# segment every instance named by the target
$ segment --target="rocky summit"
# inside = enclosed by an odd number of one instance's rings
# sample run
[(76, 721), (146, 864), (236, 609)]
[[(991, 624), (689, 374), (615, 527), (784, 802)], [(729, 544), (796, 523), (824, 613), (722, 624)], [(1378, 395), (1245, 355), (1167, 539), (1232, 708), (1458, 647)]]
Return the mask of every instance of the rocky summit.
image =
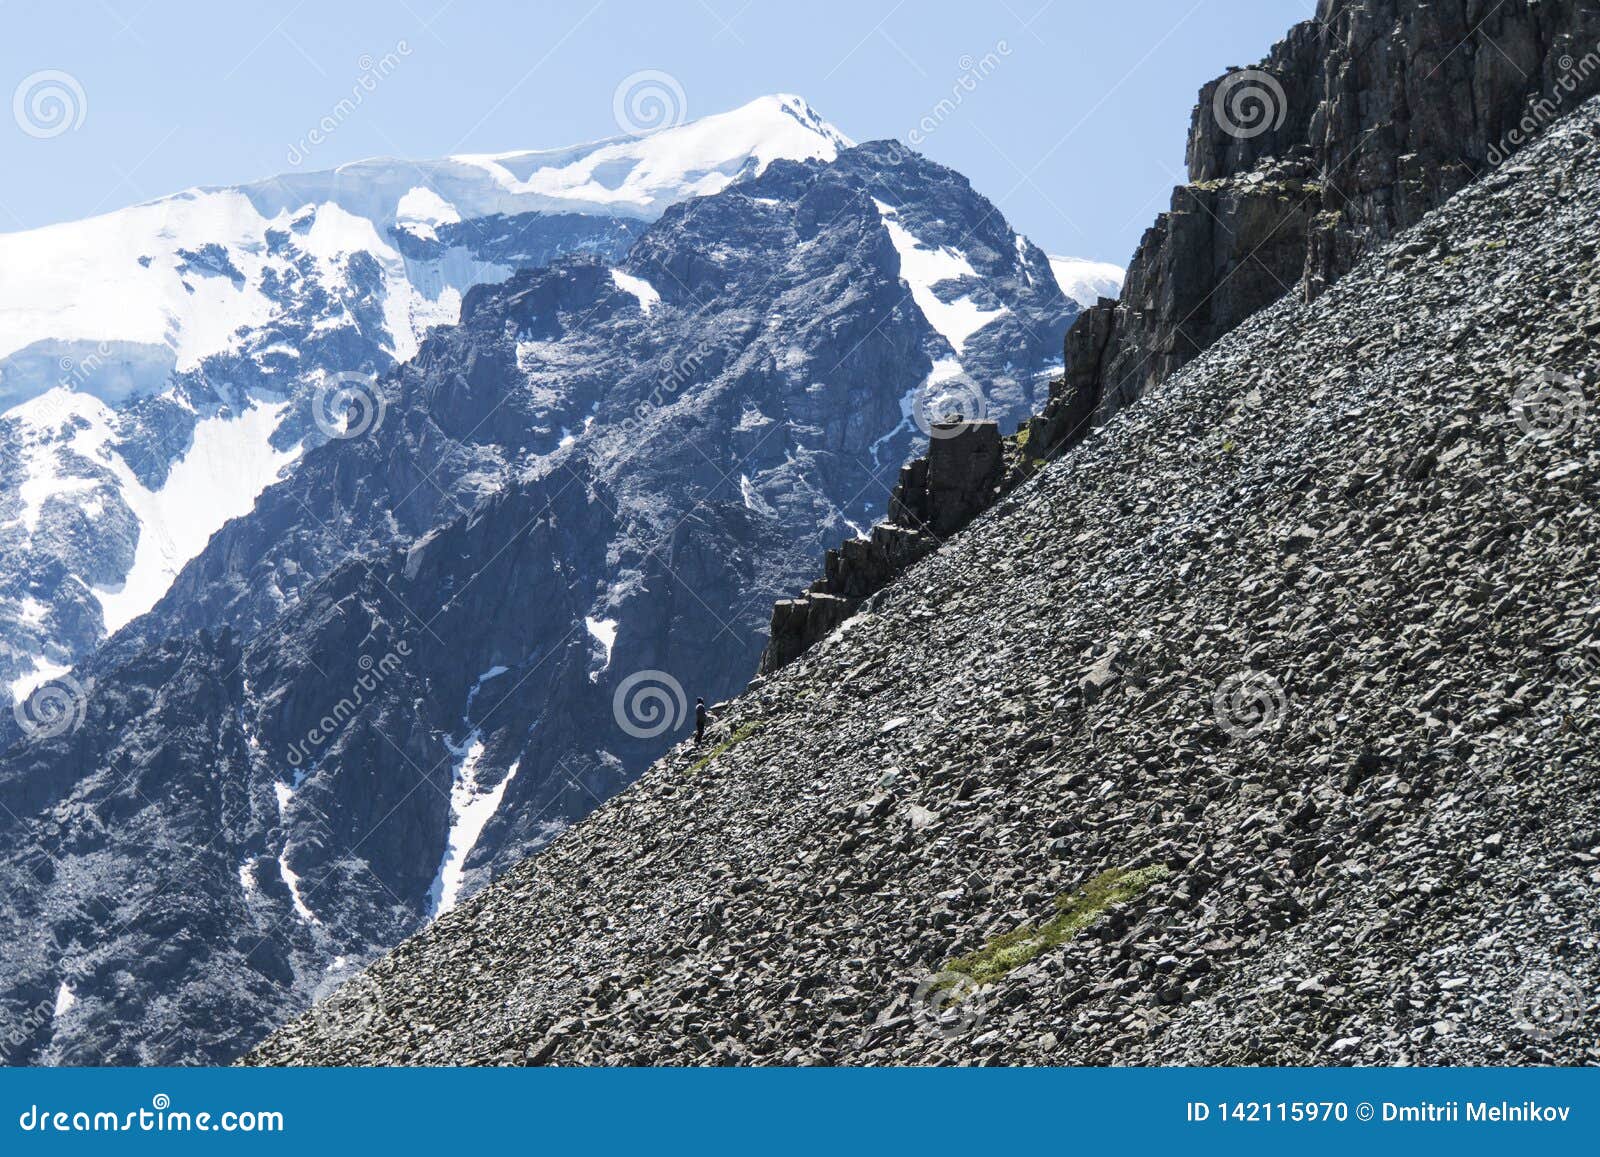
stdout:
[(902, 573), (838, 630), (722, 708), (704, 744), (682, 743), (619, 796), (268, 1040), (251, 1063), (1229, 1063), (1593, 1063), (1600, 1060), (1600, 767), (1593, 704), (1600, 687), (1600, 454), (1594, 350), (1600, 322), (1600, 102), (1590, 102), (1361, 260), (1314, 301), (1292, 295), (1245, 321)]

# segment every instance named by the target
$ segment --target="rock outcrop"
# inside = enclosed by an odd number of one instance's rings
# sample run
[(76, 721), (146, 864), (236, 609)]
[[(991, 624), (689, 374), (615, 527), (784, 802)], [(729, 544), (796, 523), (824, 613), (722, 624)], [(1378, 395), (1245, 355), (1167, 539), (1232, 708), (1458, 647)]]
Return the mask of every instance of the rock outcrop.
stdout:
[(904, 465), (890, 501), (887, 521), (875, 525), (868, 534), (850, 539), (825, 554), (825, 575), (798, 598), (776, 601), (758, 674), (767, 674), (794, 660), (855, 613), (863, 601), (888, 585), (893, 579), (994, 503), (1006, 478), (1006, 452), (996, 421), (956, 419), (931, 423), (929, 453)]
[(617, 798), (261, 1046), (252, 1063), (1052, 1063), (1578, 1064), (1600, 1062), (1600, 758), (1592, 712), (1600, 687), (1600, 457), (1594, 341), (1600, 330), (1600, 104), (1594, 101), (1307, 302), (1293, 295), (1248, 320), (908, 571), (849, 625), (727, 706), (707, 746), (680, 745)]
[(1311, 299), (1332, 284), (1374, 246), (1381, 245), (1501, 160), (1536, 131), (1600, 90), (1600, 6), (1593, 0), (1542, 3), (1535, 0), (1320, 0), (1315, 18), (1296, 26), (1255, 69), (1231, 73), (1204, 86), (1192, 115), (1187, 150), (1188, 184), (1175, 188), (1170, 207), (1145, 234), (1130, 264), (1120, 301), (1103, 301), (1082, 314), (1066, 339), (1066, 377), (1058, 391), (1065, 430), (1100, 421), (1181, 367), (1252, 314), (1287, 293)]

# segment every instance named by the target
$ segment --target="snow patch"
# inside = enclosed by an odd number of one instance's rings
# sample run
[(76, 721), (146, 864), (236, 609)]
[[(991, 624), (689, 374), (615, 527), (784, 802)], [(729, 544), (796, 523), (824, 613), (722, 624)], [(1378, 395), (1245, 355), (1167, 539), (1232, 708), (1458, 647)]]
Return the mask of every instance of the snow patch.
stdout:
[(71, 666), (55, 664), (41, 657), (34, 657), (32, 661), (32, 669), (17, 678), (10, 686), (10, 692), (14, 701), (20, 703), (27, 699), (38, 687), (70, 672)]
[(59, 984), (55, 998), (53, 1016), (59, 1019), (75, 1005), (77, 998), (67, 983), (63, 981)]
[(740, 479), (741, 497), (746, 508), (764, 515), (775, 515), (775, 511), (762, 496), (758, 489), (747, 475), (741, 474)]
[(936, 360), (926, 378), (906, 392), (900, 400), (901, 420), (896, 426), (875, 441), (869, 448), (875, 468), (879, 465), (880, 448), (904, 431), (914, 428), (917, 399), (924, 395), (929, 399), (929, 412), (937, 413), (937, 403), (940, 396), (936, 387), (945, 382), (962, 377), (964, 372), (958, 359), (948, 357)]
[(584, 619), (589, 635), (601, 645), (603, 657), (600, 667), (590, 673), (590, 682), (597, 682), (600, 674), (609, 667), (615, 642), (619, 621), (614, 619), (606, 619), (590, 617)]
[[(289, 845), (286, 837), (283, 849), (277, 858), (280, 876), (289, 891), (294, 909), (299, 917), (308, 924), (320, 924), (319, 920), (305, 903), (300, 890), (300, 877), (289, 866), (287, 860)], [(288, 805), (294, 797), (295, 791), (304, 780), (304, 773), (296, 771), (292, 785), (281, 781), (274, 781), (273, 786), (276, 798), (280, 823), (285, 822)], [(240, 878), (244, 884), (244, 869), (241, 865)]]
[(873, 199), (900, 259), (900, 276), (909, 286), (913, 299), (930, 325), (943, 336), (957, 354), (961, 354), (967, 340), (976, 332), (1009, 312), (1005, 307), (992, 310), (984, 310), (967, 294), (946, 303), (933, 288), (942, 282), (977, 277), (977, 273), (963, 254), (950, 247), (927, 247), (895, 220), (898, 210), (881, 201)]
[[(140, 526), (133, 564), (120, 585), (91, 588), (101, 607), (108, 635), (155, 605), (181, 569), (204, 548), (210, 538), (227, 520), (248, 513), (258, 496), (300, 453), (298, 445), (279, 452), (268, 442), (290, 404), (286, 401), (258, 401), (236, 416), (215, 415), (197, 422), (188, 451), (172, 465), (159, 491), (146, 488), (117, 450), (116, 412), (98, 398), (60, 386), (6, 411), (4, 416), (19, 423), (24, 477), (19, 486), (22, 511), (8, 526), (20, 525), (31, 535), (36, 533), (47, 502), (91, 493), (80, 505), (87, 515), (103, 509), (102, 490), (113, 486)], [(80, 459), (102, 472), (99, 477), (83, 476)]]
[(517, 772), (519, 764), (513, 763), (495, 787), (485, 787), (479, 780), (479, 770), (484, 748), (480, 732), (474, 730), (460, 746), (445, 744), (457, 758), (453, 773), (450, 802), (451, 822), (445, 851), (429, 893), (429, 919), (435, 919), (456, 906), (464, 879), (465, 864), (483, 829), (498, 808), (505, 789)]
[(462, 219), (455, 207), (429, 187), (412, 187), (400, 198), (395, 211), (396, 223), (417, 237), (432, 241), (438, 241), (434, 226), (457, 223)]
[(659, 293), (648, 281), (613, 268), (611, 277), (619, 289), (631, 295), (638, 301), (641, 310), (647, 317), (662, 298)]
[(798, 96), (779, 94), (761, 97), (737, 109), (648, 134), (553, 150), (455, 156), (451, 160), (485, 170), (507, 195), (541, 197), (558, 202), (578, 201), (636, 215), (656, 215), (674, 201), (717, 193), (742, 175), (761, 173), (776, 158), (833, 160), (852, 143), (819, 116)]
[(300, 878), (287, 864), (287, 848), (277, 858), (281, 878), (289, 891), (294, 909), (299, 918), (306, 923), (315, 925), (321, 922), (305, 903), (300, 890)]
[(1084, 308), (1094, 306), (1100, 297), (1116, 298), (1120, 295), (1125, 277), (1125, 269), (1114, 264), (1078, 258), (1051, 255), (1049, 259), (1051, 270), (1063, 293)]
[(180, 570), (203, 550), (213, 534), (229, 520), (249, 513), (258, 497), (300, 453), (299, 444), (280, 452), (268, 442), (290, 404), (285, 401), (256, 404), (234, 419), (218, 416), (201, 420), (195, 427), (190, 449), (172, 465), (161, 489), (152, 493), (134, 475), (120, 456), (108, 447), (109, 427), (89, 431), (74, 440), (74, 449), (105, 465), (118, 480), (121, 496), (138, 521), (140, 529), (133, 564), (120, 586), (91, 588), (100, 603), (108, 635), (153, 607), (168, 589)]
[[(27, 270), (27, 277), (0, 277), (0, 360), (9, 360), (0, 398), (19, 402), (60, 382), (63, 355), (71, 354), (80, 388), (108, 400), (162, 390), (173, 371), (195, 370), (206, 356), (240, 349), (241, 330), (257, 334), (285, 311), (268, 287), (299, 280), (299, 255), (281, 248), (282, 240), (311, 254), (335, 302), (348, 287), (347, 258), (361, 250), (383, 267), (382, 306), (394, 357), (407, 361), (429, 326), (456, 322), (462, 294), (473, 285), (504, 280), (511, 268), (479, 261), (459, 245), (432, 259), (406, 259), (391, 244), (390, 227), (437, 242), (436, 226), (466, 219), (531, 212), (613, 214), (652, 220), (673, 203), (715, 192), (781, 158), (834, 160), (851, 142), (795, 96), (771, 94), (734, 110), (640, 137), (622, 137), (563, 148), (422, 160), (370, 159), (323, 171), (289, 173), (237, 188), (196, 188), (84, 220), (0, 235), (0, 270)], [(329, 327), (350, 323), (347, 313), (336, 305)]]

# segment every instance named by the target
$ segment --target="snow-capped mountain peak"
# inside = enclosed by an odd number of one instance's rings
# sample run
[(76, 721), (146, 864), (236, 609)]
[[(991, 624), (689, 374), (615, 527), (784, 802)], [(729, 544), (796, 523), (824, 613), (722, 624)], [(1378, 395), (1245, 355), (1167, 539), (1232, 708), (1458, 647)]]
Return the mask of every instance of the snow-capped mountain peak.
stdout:
[[(760, 174), (775, 158), (832, 160), (850, 141), (795, 95), (758, 97), (742, 107), (642, 136), (626, 136), (556, 149), (459, 156), (420, 161), (373, 158), (324, 171), (287, 173), (241, 186), (196, 188), (86, 220), (0, 236), (0, 405), (11, 405), (58, 385), (66, 359), (78, 368), (73, 384), (108, 400), (160, 389), (171, 372), (193, 369), (207, 356), (238, 350), (240, 330), (260, 330), (291, 305), (282, 300), (290, 284), (308, 277), (338, 291), (365, 273), (365, 261), (352, 274), (348, 259), (363, 251), (380, 265), (384, 291), (378, 309), (387, 354), (404, 360), (430, 325), (454, 321), (461, 293), (474, 284), (504, 280), (524, 253), (481, 252), (497, 234), (473, 220), (533, 213), (652, 220), (674, 202), (719, 191), (737, 178)], [(453, 245), (441, 242), (440, 227), (454, 225)], [(347, 311), (333, 310), (323, 320), (331, 329)], [(305, 255), (315, 268), (294, 268)]]
[(1063, 293), (1084, 308), (1092, 307), (1100, 297), (1113, 298), (1119, 297), (1125, 276), (1124, 268), (1115, 264), (1074, 257), (1050, 255), (1049, 260), (1052, 271)]
[(761, 97), (739, 108), (649, 134), (628, 136), (556, 150), (454, 156), (449, 160), (484, 170), (506, 195), (551, 199), (551, 208), (602, 206), (619, 212), (656, 217), (668, 205), (688, 197), (716, 193), (740, 176), (760, 174), (776, 158), (834, 160), (839, 150), (854, 143), (820, 117), (798, 95), (778, 94)]
[[(616, 261), (669, 206), (760, 175), (776, 159), (833, 161), (851, 142), (795, 95), (770, 95), (733, 110), (652, 132), (554, 149), (412, 160), (376, 157), (323, 171), (295, 171), (240, 186), (195, 188), (84, 220), (0, 235), (0, 459), (13, 463), (0, 478), (0, 566), (12, 581), (0, 585), (0, 686), (65, 665), (150, 605), (226, 519), (242, 514), (308, 438), (321, 441), (308, 402), (329, 375), (380, 374), (413, 356), (430, 327), (456, 322), (467, 291), (579, 251)], [(219, 459), (240, 463), (238, 484), (219, 488), (205, 482)], [(643, 280), (625, 283), (648, 311), (655, 291)]]

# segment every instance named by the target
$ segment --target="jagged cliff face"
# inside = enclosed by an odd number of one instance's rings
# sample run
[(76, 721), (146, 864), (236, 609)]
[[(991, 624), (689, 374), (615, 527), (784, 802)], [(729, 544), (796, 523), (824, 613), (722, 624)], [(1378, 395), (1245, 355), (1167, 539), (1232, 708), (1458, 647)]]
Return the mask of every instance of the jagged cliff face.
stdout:
[[(904, 470), (899, 489), (918, 496), (914, 504), (891, 502), (889, 522), (827, 553), (824, 576), (798, 597), (776, 604), (762, 670), (775, 671), (838, 627), (870, 596), (943, 541), (928, 519), (964, 526), (971, 516), (1262, 308), (1288, 293), (1314, 299), (1362, 256), (1510, 155), (1600, 87), (1600, 8), (1593, 4), (1422, 4), (1396, 0), (1325, 0), (1315, 19), (1296, 26), (1258, 68), (1233, 71), (1205, 86), (1191, 119), (1188, 149), (1190, 183), (1173, 191), (1172, 206), (1142, 238), (1118, 301), (1102, 301), (1079, 315), (1065, 342), (1065, 370), (1045, 408), (999, 450), (1005, 467), (993, 476), (950, 471), (950, 447), (938, 446)], [(942, 451), (950, 481), (943, 492), (925, 487)]]
[(1600, 331), (1600, 99), (1365, 259), (1313, 302), (1291, 296), (1247, 321), (914, 566), (833, 636), (729, 704), (707, 746), (680, 745), (623, 794), (253, 1053), (255, 1063), (1158, 1063), (1569, 1064), (1600, 1062), (1600, 755), (1590, 722), (1600, 683), (1600, 450), (1593, 340)]
[(431, 327), (457, 323), (464, 293), (575, 252), (616, 261), (668, 206), (758, 174), (775, 159), (832, 159), (848, 142), (796, 96), (770, 96), (737, 109), (642, 137), (620, 138), (555, 150), (415, 161), (376, 158), (321, 172), (293, 172), (243, 186), (193, 189), (89, 219), (0, 236), (0, 688), (20, 700), (156, 604), (182, 569), (229, 519), (242, 516), (303, 452), (328, 440), (316, 419), (339, 380), (381, 375), (414, 356)]
[(1188, 362), (1254, 312), (1288, 293), (1314, 298), (1362, 257), (1512, 153), (1535, 132), (1600, 89), (1600, 7), (1593, 0), (1541, 3), (1534, 0), (1321, 0), (1315, 19), (1299, 24), (1255, 69), (1230, 74), (1206, 85), (1193, 114), (1187, 148), (1189, 184), (1175, 189), (1170, 208), (1145, 235), (1130, 264), (1121, 299), (1086, 310), (1068, 336), (1063, 404), (1078, 421), (1101, 421)]
[(719, 192), (668, 208), (616, 265), (579, 254), (466, 293), (459, 326), (432, 331), (417, 357), (383, 378), (339, 436), (311, 449), (182, 571), (165, 597), (74, 672), (78, 695), (60, 735), (0, 720), (12, 741), (1, 759), (0, 1011), (29, 1030), (4, 1053), (10, 1062), (227, 1060), (358, 966), (532, 851), (615, 792), (690, 724), (684, 699), (732, 695), (755, 670), (771, 601), (809, 572), (821, 543), (874, 520), (917, 440), (923, 393), (976, 382), (988, 414), (1012, 422), (1036, 406), (1074, 307), (1061, 295), (1044, 254), (1018, 236), (962, 176), (885, 143), (846, 149), (831, 161), (776, 161)]

